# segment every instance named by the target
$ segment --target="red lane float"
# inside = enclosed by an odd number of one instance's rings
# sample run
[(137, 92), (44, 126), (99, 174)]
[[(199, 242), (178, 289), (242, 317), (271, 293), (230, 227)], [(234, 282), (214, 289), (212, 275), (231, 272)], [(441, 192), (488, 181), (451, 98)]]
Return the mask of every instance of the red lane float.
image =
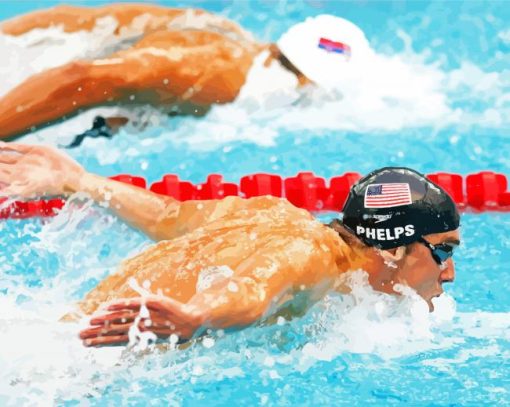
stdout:
[(348, 172), (341, 176), (333, 177), (330, 181), (330, 185), (331, 195), (328, 204), (326, 205), (326, 209), (331, 210), (336, 210), (340, 211), (343, 207), (352, 186), (362, 177), (360, 173), (354, 172)]
[(277, 197), (282, 197), (282, 178), (279, 176), (270, 174), (258, 173), (256, 174), (248, 175), (241, 178), (240, 183), (240, 189), (242, 196), (249, 198), (257, 196), (270, 195)]
[[(209, 174), (205, 183), (195, 185), (187, 181), (181, 181), (177, 175), (169, 174), (150, 186), (150, 190), (156, 193), (170, 196), (181, 201), (191, 200), (221, 199), (227, 196), (239, 196), (247, 198), (265, 195), (284, 197), (298, 207), (313, 211), (341, 211), (352, 185), (362, 176), (358, 173), (350, 172), (331, 178), (328, 184), (324, 178), (316, 176), (311, 172), (300, 172), (294, 177), (283, 178), (277, 175), (261, 173), (253, 174), (242, 177), (239, 184), (225, 182), (220, 174)], [(460, 209), (476, 212), (489, 211), (497, 211), (506, 212), (510, 211), (510, 193), (507, 189), (508, 181), (505, 175), (487, 171), (471, 174), (464, 178), (458, 174), (440, 172), (426, 175), (431, 181), (441, 186), (452, 198)], [(37, 216), (53, 216), (63, 207), (64, 201), (60, 199), (51, 199), (25, 202), (16, 201), (0, 210), (0, 219), (5, 218), (21, 219)], [(148, 187), (144, 178), (127, 174), (121, 174), (110, 178), (142, 188)], [(7, 199), (0, 199), (0, 209)]]
[(182, 201), (193, 199), (203, 200), (210, 199), (220, 199), (229, 196), (238, 196), (238, 185), (231, 183), (223, 183), (223, 176), (216, 174), (208, 175), (207, 182), (195, 186), (191, 183), (186, 181), (180, 181), (178, 175), (165, 175), (162, 180), (151, 185), (150, 190), (156, 193), (166, 195)]
[(194, 199), (204, 200), (211, 199), (221, 199), (227, 196), (238, 196), (238, 186), (233, 183), (224, 183), (221, 175), (216, 174), (212, 174), (207, 177), (206, 183), (200, 184), (195, 187), (195, 192)]
[(358, 173), (347, 173), (341, 176), (333, 177), (328, 188), (324, 178), (316, 177), (312, 172), (301, 172), (295, 177), (286, 178), (284, 181), (285, 198), (298, 207), (314, 211), (322, 211), (326, 210), (337, 211), (341, 210), (346, 200), (351, 187), (362, 176)]
[(323, 210), (330, 194), (330, 190), (326, 187), (326, 183), (324, 179), (320, 177), (316, 177), (312, 172), (301, 172), (295, 177), (286, 178), (284, 181), (285, 198), (294, 205), (298, 207), (316, 211)]
[(165, 175), (161, 181), (153, 183), (150, 188), (150, 190), (156, 193), (164, 195), (170, 196), (178, 200), (183, 201), (193, 199), (195, 193), (195, 189), (192, 183), (184, 181), (180, 181), (178, 175)]
[[(12, 203), (4, 208), (0, 209), (0, 219), (12, 218), (13, 219), (24, 219), (34, 217), (42, 217), (53, 216), (57, 214), (59, 210), (63, 208), (65, 201), (61, 199), (52, 199), (48, 200), (27, 201), (25, 202), (20, 201), (16, 201)], [(6, 199), (0, 199), (0, 208), (8, 200)]]
[(506, 176), (488, 171), (484, 171), (477, 174), (468, 175), (466, 178), (466, 186), (467, 202), (470, 207), (478, 211), (497, 209), (501, 206), (501, 204), (508, 201), (507, 182)]

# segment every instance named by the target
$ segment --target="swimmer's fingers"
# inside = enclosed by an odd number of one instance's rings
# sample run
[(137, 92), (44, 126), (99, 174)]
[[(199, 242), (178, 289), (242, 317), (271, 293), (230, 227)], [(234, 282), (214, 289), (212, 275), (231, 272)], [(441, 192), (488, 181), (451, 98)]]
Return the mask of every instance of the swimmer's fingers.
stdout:
[(110, 311), (125, 310), (130, 310), (139, 311), (142, 305), (144, 305), (150, 310), (162, 311), (165, 308), (162, 304), (162, 302), (167, 300), (167, 298), (148, 296), (150, 297), (141, 297), (129, 299), (125, 299), (116, 301), (109, 304), (106, 309)]
[[(79, 337), (82, 339), (85, 346), (95, 346), (119, 344), (128, 342), (128, 333), (133, 324), (126, 323), (124, 324), (117, 324), (94, 327), (86, 329), (80, 332)], [(168, 338), (170, 335), (175, 334), (182, 338), (188, 338), (192, 336), (193, 332), (188, 327), (182, 327), (179, 329), (168, 321), (160, 322), (162, 321), (143, 320), (138, 322), (138, 328), (140, 332), (151, 332), (160, 338)]]
[(19, 161), (22, 156), (18, 154), (14, 154), (0, 150), (0, 164), (10, 165), (11, 166)]
[(102, 336), (83, 340), (84, 346), (88, 347), (111, 346), (122, 346), (128, 343), (129, 339), (128, 335), (118, 335), (114, 336)]
[(28, 153), (34, 150), (36, 148), (32, 145), (28, 145), (19, 143), (8, 142), (10, 143), (4, 142), (0, 142), (0, 151), (1, 153), (8, 152), (16, 152), (22, 154)]
[[(79, 334), (80, 339), (84, 340), (100, 336), (112, 336), (124, 334), (127, 334), (133, 323), (133, 321), (129, 322), (117, 323), (104, 323), (106, 324), (92, 326), (81, 331)], [(154, 330), (164, 332), (169, 332), (168, 335), (174, 332), (176, 327), (172, 322), (160, 317), (153, 319), (143, 319), (138, 322), (138, 327), (140, 331)]]
[(134, 320), (138, 313), (129, 309), (128, 311), (123, 311), (113, 312), (108, 314), (96, 316), (90, 319), (90, 325), (102, 325), (110, 323), (124, 323), (131, 322)]
[[(138, 312), (130, 310), (126, 311), (119, 311), (103, 315), (101, 315), (91, 318), (90, 323), (91, 326), (100, 327), (118, 327), (128, 324), (128, 328), (131, 325), (139, 314)], [(159, 324), (162, 326), (170, 326), (170, 322), (165, 318), (158, 315), (154, 312), (147, 318), (140, 318), (140, 321), (152, 321), (149, 323)]]
[[(129, 343), (129, 336), (127, 334), (123, 335), (100, 336), (84, 339), (83, 342), (84, 346), (89, 347), (112, 346), (123, 346)], [(174, 333), (164, 329), (152, 329), (154, 330), (147, 329), (143, 329), (146, 331), (150, 331), (154, 333), (158, 338), (163, 339), (167, 338)]]
[(184, 304), (169, 297), (157, 296), (150, 296), (146, 297), (142, 297), (117, 301), (112, 303), (107, 306), (107, 310), (111, 311), (130, 310), (139, 311), (142, 305), (145, 305), (149, 311), (157, 311), (170, 317), (181, 319), (189, 319), (190, 317), (189, 313), (184, 310)]
[(141, 306), (144, 302), (141, 298), (137, 298), (133, 299), (126, 299), (115, 301), (111, 303), (106, 306), (106, 310), (111, 311), (117, 311), (128, 310), (139, 311), (139, 310)]
[(79, 333), (79, 337), (83, 340), (103, 336), (113, 336), (121, 334), (127, 334), (132, 324), (129, 323), (119, 324), (111, 324), (91, 327), (83, 330)]

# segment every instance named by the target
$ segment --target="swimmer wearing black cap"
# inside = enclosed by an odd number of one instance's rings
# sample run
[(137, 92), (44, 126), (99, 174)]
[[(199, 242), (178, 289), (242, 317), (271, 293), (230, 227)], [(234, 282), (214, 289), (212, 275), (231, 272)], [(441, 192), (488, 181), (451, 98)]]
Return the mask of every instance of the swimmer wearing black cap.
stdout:
[[(52, 148), (9, 143), (0, 143), (0, 196), (21, 197), (68, 195), (82, 191), (98, 202), (108, 202), (112, 212), (156, 241), (155, 245), (123, 263), (117, 272), (107, 277), (91, 290), (66, 319), (88, 316), (91, 324), (79, 334), (86, 346), (127, 344), (129, 328), (136, 322), (141, 331), (150, 331), (162, 339), (176, 333), (182, 341), (198, 336), (206, 329), (238, 329), (279, 316), (301, 315), (312, 305), (331, 291), (347, 292), (344, 278), (347, 272), (362, 269), (368, 273), (368, 280), (374, 289), (394, 295), (396, 283), (412, 287), (433, 308), (431, 300), (442, 293), (442, 284), (454, 280), (453, 252), (459, 241), (459, 215), (450, 197), (440, 188), (415, 171), (404, 168), (384, 168), (373, 172), (353, 186), (344, 208), (344, 218), (329, 225), (322, 224), (306, 211), (295, 207), (284, 199), (266, 196), (247, 199), (228, 197), (222, 200), (178, 202), (174, 199), (88, 173), (72, 159)], [(150, 315), (139, 312), (144, 303)], [(292, 300), (299, 294), (299, 301)]]

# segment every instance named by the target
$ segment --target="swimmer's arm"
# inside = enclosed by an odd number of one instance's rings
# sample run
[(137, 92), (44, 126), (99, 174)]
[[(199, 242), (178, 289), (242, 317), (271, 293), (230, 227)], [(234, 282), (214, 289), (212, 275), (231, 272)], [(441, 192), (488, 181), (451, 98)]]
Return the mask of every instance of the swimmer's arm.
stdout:
[(330, 267), (323, 260), (324, 256), (316, 245), (309, 241), (301, 240), (297, 247), (289, 245), (291, 240), (282, 236), (282, 245), (273, 249), (267, 249), (247, 258), (236, 270), (236, 274), (230, 278), (225, 279), (196, 294), (185, 304), (164, 296), (152, 296), (118, 300), (106, 306), (107, 314), (93, 316), (88, 327), (79, 334), (86, 346), (99, 346), (120, 344), (128, 341), (128, 332), (142, 305), (147, 305), (152, 323), (148, 326), (140, 322), (139, 329), (152, 331), (160, 337), (167, 337), (175, 333), (182, 339), (186, 340), (208, 329), (225, 329), (234, 330), (249, 326), (279, 310), (284, 303), (291, 301), (297, 291), (308, 293), (309, 306), (322, 297), (331, 284), (326, 267)]
[(193, 230), (246, 205), (246, 201), (238, 197), (228, 197), (222, 200), (192, 201), (181, 202), (171, 197), (157, 194), (150, 191), (89, 173), (85, 173), (69, 187), (69, 192), (85, 192), (96, 202), (107, 203), (110, 210), (130, 225), (144, 233), (155, 241), (167, 240), (172, 239)]
[(180, 202), (170, 197), (157, 194), (147, 190), (99, 176), (85, 171), (79, 164), (66, 154), (51, 147), (0, 142), (0, 197), (7, 197), (28, 199), (44, 196), (69, 196), (74, 193), (81, 192), (88, 194), (95, 202), (107, 204), (110, 210), (129, 224), (143, 232), (156, 241), (172, 239), (217, 219), (244, 208), (253, 208), (264, 209), (277, 203), (276, 199), (262, 197), (248, 200), (237, 197), (228, 197), (222, 200), (192, 201)]
[(74, 160), (66, 154), (52, 147), (0, 142), (0, 197), (30, 199), (47, 196), (62, 196), (67, 197), (75, 193), (81, 192), (85, 193), (93, 200), (98, 203), (105, 203), (111, 210), (125, 221), (155, 239), (165, 238), (163, 227), (160, 224), (163, 219), (179, 212), (180, 203), (173, 198), (153, 193), (147, 190), (92, 174), (87, 172)]

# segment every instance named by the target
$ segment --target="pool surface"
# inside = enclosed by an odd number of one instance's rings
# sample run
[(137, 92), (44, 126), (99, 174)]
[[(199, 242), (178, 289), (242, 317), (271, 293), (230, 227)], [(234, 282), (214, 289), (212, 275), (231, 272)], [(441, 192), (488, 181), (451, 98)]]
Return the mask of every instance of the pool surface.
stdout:
[[(411, 293), (398, 298), (374, 292), (366, 285), (362, 271), (352, 274), (352, 295), (329, 295), (302, 318), (230, 333), (212, 332), (196, 344), (178, 351), (162, 349), (139, 355), (121, 348), (85, 349), (77, 338), (78, 325), (57, 322), (70, 306), (116, 268), (121, 260), (145, 249), (152, 242), (99, 207), (75, 197), (56, 218), (0, 221), (0, 406), (39, 405), (186, 405), (393, 405), (510, 405), (510, 214), (465, 214), (462, 218), (462, 245), (456, 253), (456, 282), (445, 286), (446, 294), (435, 300), (436, 311), (430, 315), (424, 302)], [(265, 41), (276, 40), (286, 28), (310, 15), (326, 12), (346, 17), (361, 26), (378, 54), (379, 64), (367, 70), (365, 79), (343, 96), (334, 91), (309, 94), (304, 104), (271, 110), (248, 110), (241, 103), (214, 107), (205, 118), (168, 118), (153, 109), (137, 108), (133, 113), (151, 122), (145, 129), (127, 128), (112, 140), (91, 139), (70, 153), (90, 171), (104, 175), (127, 173), (144, 176), (151, 183), (167, 173), (178, 173), (180, 178), (200, 184), (211, 173), (222, 173), (228, 182), (254, 172), (269, 172), (288, 177), (306, 169), (326, 178), (349, 171), (366, 172), (387, 165), (408, 166), (425, 173), (448, 171), (465, 175), (487, 169), (510, 176), (510, 8), (503, 2), (329, 2), (317, 0), (293, 2), (247, 1), (178, 3), (202, 7), (231, 17)], [(36, 57), (41, 48), (0, 36), (0, 52), (10, 57), (1, 66), (0, 96), (35, 70), (30, 60), (47, 67), (52, 62)], [(25, 137), (22, 141), (61, 144), (90, 125), (97, 109)], [(0, 19), (58, 2), (2, 2)], [(56, 52), (68, 51), (78, 39), (56, 32), (51, 34)], [(324, 214), (319, 216), (325, 222), (338, 214)], [(387, 86), (381, 87), (381, 74)]]

